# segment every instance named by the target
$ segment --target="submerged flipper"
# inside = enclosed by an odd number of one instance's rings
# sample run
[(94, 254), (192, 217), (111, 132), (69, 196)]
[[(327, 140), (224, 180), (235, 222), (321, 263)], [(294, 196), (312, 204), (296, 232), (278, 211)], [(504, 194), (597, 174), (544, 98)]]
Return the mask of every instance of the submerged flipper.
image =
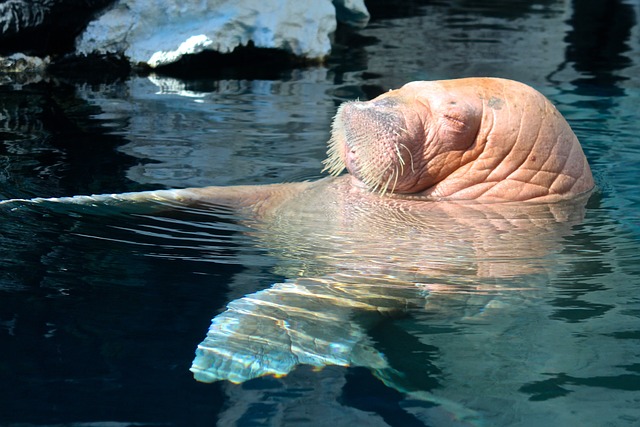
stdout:
[(425, 304), (419, 288), (413, 285), (397, 286), (378, 284), (347, 284), (331, 279), (300, 278), (293, 281), (281, 283), (231, 302), (226, 311), (214, 318), (205, 339), (198, 347), (191, 369), (196, 379), (205, 382), (227, 380), (237, 383), (265, 375), (283, 376), (289, 373), (298, 365), (305, 364), (320, 368), (328, 365), (351, 366), (361, 366), (376, 370), (389, 369), (384, 356), (373, 347), (367, 333), (367, 324), (381, 320), (381, 314), (403, 311), (408, 306)]
[[(387, 386), (406, 394), (405, 406), (407, 411), (430, 419), (444, 417), (452, 425), (475, 425), (479, 418), (474, 411), (430, 393), (420, 379), (408, 378), (389, 364), (387, 356), (376, 348), (376, 342), (370, 336), (369, 331), (386, 318), (404, 314), (409, 308), (424, 306), (430, 294), (424, 285), (375, 278), (371, 280), (343, 281), (341, 276), (326, 278), (301, 278), (276, 284), (269, 288), (243, 297), (229, 303), (226, 310), (214, 318), (204, 341), (198, 345), (191, 369), (196, 380), (203, 382), (227, 380), (237, 384), (262, 376), (284, 377), (300, 365), (309, 365), (318, 369), (331, 365), (367, 368)], [(417, 352), (406, 357), (419, 359), (407, 363), (422, 363), (424, 354)]]

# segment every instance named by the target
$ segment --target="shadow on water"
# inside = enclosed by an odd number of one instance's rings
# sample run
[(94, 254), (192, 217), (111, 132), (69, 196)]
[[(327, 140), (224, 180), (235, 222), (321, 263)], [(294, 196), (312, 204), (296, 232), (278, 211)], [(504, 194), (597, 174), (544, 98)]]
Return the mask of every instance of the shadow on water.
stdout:
[[(0, 131), (4, 137), (0, 149), (2, 166), (0, 195), (5, 199), (19, 197), (34, 197), (43, 195), (78, 194), (89, 194), (107, 189), (114, 192), (144, 188), (131, 186), (131, 182), (125, 178), (125, 171), (135, 164), (136, 160), (117, 151), (118, 147), (126, 143), (126, 139), (112, 134), (91, 116), (101, 114), (101, 109), (78, 97), (75, 86), (40, 83), (16, 92), (0, 85)], [(127, 119), (113, 122), (111, 126), (126, 127)]]
[[(99, 206), (69, 207), (0, 204), (0, 383), (0, 424), (35, 425), (100, 423), (190, 425), (469, 425), (634, 425), (638, 423), (640, 284), (637, 175), (639, 79), (638, 8), (627, 1), (524, 2), (464, 1), (407, 1), (392, 10), (382, 2), (370, 2), (372, 24), (361, 30), (341, 28), (327, 65), (282, 71), (262, 77), (181, 80), (154, 76), (90, 85), (53, 79), (20, 86), (0, 85), (0, 193), (3, 199), (133, 191), (172, 187), (266, 183), (318, 178), (334, 107), (346, 99), (370, 98), (410, 80), (485, 75), (514, 78), (536, 86), (555, 102), (579, 136), (598, 180), (598, 189), (577, 216), (528, 216), (519, 211), (493, 217), (474, 213), (435, 212), (405, 218), (406, 212), (354, 210), (336, 224), (313, 212), (281, 218), (278, 223), (260, 227), (221, 207), (209, 209), (151, 205), (151, 210)], [(194, 380), (188, 367), (193, 363), (202, 379), (233, 378), (208, 385)]]
[(631, 5), (620, 1), (605, 2), (597, 0), (573, 1), (573, 13), (568, 22), (571, 28), (568, 32), (566, 38), (568, 45), (566, 56), (567, 63), (572, 64), (576, 70), (584, 75), (573, 81), (585, 95), (614, 96), (620, 96), (625, 92), (615, 84), (619, 81), (626, 79), (616, 72), (632, 65), (632, 59), (624, 54), (630, 51), (630, 40), (633, 27), (637, 24), (635, 11)]
[[(129, 422), (164, 423), (171, 419), (175, 424), (196, 425), (214, 419), (224, 400), (219, 387), (199, 387), (186, 372), (199, 332), (193, 325), (207, 323), (212, 310), (224, 304), (228, 284), (245, 268), (237, 264), (207, 262), (207, 258), (229, 259), (235, 250), (228, 218), (210, 213), (183, 212), (179, 220), (170, 216), (148, 217), (111, 210), (100, 213), (101, 208), (55, 211), (43, 208), (15, 207), (9, 212), (1, 211), (0, 240), (5, 256), (0, 262), (0, 325), (3, 353), (0, 368), (2, 378), (1, 419), (8, 423), (28, 421), (36, 425), (83, 420), (125, 420)], [(213, 226), (193, 232), (194, 225), (204, 220), (212, 221)], [(161, 228), (157, 225), (170, 221), (172, 225)]]

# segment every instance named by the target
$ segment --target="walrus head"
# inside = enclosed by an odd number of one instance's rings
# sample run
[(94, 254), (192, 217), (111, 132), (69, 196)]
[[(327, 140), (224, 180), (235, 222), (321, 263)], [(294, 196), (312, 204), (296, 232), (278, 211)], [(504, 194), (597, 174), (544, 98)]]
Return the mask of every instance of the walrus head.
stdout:
[(366, 102), (348, 102), (340, 106), (333, 123), (325, 169), (337, 176), (345, 167), (354, 178), (354, 182), (381, 194), (409, 195), (413, 198), (436, 200), (518, 201), (533, 200), (546, 202), (560, 200), (590, 191), (594, 186), (591, 171), (577, 138), (564, 118), (542, 94), (525, 84), (498, 78), (468, 78), (455, 80), (412, 82)]
[(453, 96), (432, 96), (431, 91), (415, 82), (366, 102), (353, 101), (341, 104), (334, 119), (325, 168), (331, 175), (338, 175), (344, 168), (373, 192), (407, 194), (418, 193), (436, 184), (473, 157), (471, 152), (480, 123), (478, 111), (479, 106)]

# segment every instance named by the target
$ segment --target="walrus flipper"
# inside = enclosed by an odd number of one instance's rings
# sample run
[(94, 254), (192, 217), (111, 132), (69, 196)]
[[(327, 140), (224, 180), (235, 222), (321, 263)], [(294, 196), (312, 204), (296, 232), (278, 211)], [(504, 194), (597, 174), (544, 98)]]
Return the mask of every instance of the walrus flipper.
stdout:
[(328, 279), (300, 278), (292, 281), (276, 284), (269, 288), (246, 296), (228, 304), (226, 311), (214, 318), (204, 341), (198, 347), (191, 369), (197, 381), (208, 382), (223, 380), (239, 383), (264, 375), (283, 376), (291, 372), (296, 366), (304, 364), (320, 368), (328, 365), (349, 366), (362, 366), (377, 370), (389, 368), (384, 356), (373, 348), (362, 323), (353, 321), (354, 311), (378, 311), (381, 299), (388, 303), (386, 309), (406, 307), (406, 298), (396, 298), (392, 294), (383, 296), (381, 288), (371, 292)]
[(0, 206), (25, 205), (45, 205), (53, 208), (59, 205), (67, 205), (97, 207), (112, 206), (137, 210), (146, 210), (153, 211), (174, 206), (221, 206), (238, 209), (253, 209), (258, 213), (278, 205), (289, 198), (307, 187), (309, 183), (303, 182), (301, 183), (246, 186), (211, 187), (161, 190), (113, 194), (81, 195), (65, 197), (52, 197), (20, 198), (0, 200)]
[(50, 204), (55, 203), (81, 205), (116, 205), (132, 203), (140, 203), (158, 201), (179, 201), (182, 197), (183, 190), (159, 190), (155, 191), (133, 192), (114, 194), (82, 195), (58, 197), (51, 197), (19, 198), (0, 200), (0, 205), (21, 204)]

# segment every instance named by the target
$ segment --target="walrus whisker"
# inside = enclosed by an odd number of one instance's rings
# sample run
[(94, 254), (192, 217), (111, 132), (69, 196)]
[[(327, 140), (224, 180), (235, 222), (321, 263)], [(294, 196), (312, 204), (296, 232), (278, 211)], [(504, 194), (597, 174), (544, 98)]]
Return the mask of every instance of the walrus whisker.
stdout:
[(380, 193), (381, 196), (384, 196), (387, 192), (392, 177), (394, 176), (395, 172), (392, 172), (391, 175), (390, 175)]
[(395, 144), (394, 146), (396, 154), (398, 155), (398, 159), (401, 164), (402, 165), (406, 164), (405, 163), (403, 158), (402, 157), (400, 150), (399, 144)]
[(396, 169), (395, 178), (393, 186), (391, 191), (394, 192), (396, 188), (398, 180), (399, 175), (397, 169), (396, 167)]
[(398, 160), (400, 164), (400, 173), (403, 174), (404, 174), (404, 168), (405, 162), (403, 158), (402, 157), (399, 146), (400, 145), (396, 144), (394, 146), (396, 153), (398, 157)]
[(392, 180), (393, 178), (393, 185), (391, 186), (390, 193), (394, 193), (397, 186), (398, 180), (402, 172), (398, 172), (400, 171), (396, 165), (391, 173), (387, 181), (386, 187), (388, 188), (388, 187)]
[(328, 168), (330, 174), (334, 176), (336, 176), (340, 174), (346, 167), (343, 160), (341, 159), (339, 155), (335, 154), (334, 154), (330, 162), (327, 163), (327, 170)]
[(399, 143), (402, 147), (406, 149), (410, 157), (410, 161), (411, 169), (412, 173), (415, 173), (413, 157), (411, 152), (405, 144)]
[[(373, 174), (369, 173), (364, 175), (363, 176), (363, 182), (374, 192), (378, 192), (382, 184), (380, 179), (382, 175), (380, 174)], [(365, 173), (364, 171), (363, 169), (363, 173)]]
[(335, 137), (331, 137), (328, 143), (327, 158), (322, 162), (324, 166), (321, 172), (328, 172), (330, 175), (335, 176), (339, 175), (346, 167), (345, 163), (340, 153), (340, 145)]
[(380, 191), (380, 196), (383, 196), (383, 198), (386, 193), (387, 195), (387, 190), (389, 189), (389, 185), (391, 182), (391, 177), (393, 176), (393, 172), (391, 172), (391, 174)]

